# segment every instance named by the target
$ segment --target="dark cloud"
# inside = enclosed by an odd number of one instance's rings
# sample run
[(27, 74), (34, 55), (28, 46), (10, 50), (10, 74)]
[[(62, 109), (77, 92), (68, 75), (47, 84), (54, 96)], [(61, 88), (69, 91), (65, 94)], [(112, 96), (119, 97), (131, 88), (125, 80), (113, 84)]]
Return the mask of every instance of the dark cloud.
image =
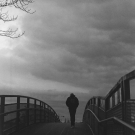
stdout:
[[(79, 93), (82, 89), (82, 92), (87, 91), (88, 97), (85, 95), (80, 100), (84, 103), (83, 98), (89, 99), (91, 96), (98, 95), (105, 95), (115, 84), (121, 77), (135, 68), (134, 64), (135, 56), (135, 46), (134, 48), (135, 40), (135, 16), (134, 12), (135, 0), (47, 0), (43, 1), (35, 2), (35, 3), (33, 8), (37, 11), (33, 16), (25, 15), (22, 22), (22, 28), (27, 31), (21, 39), (17, 39), (17, 43), (18, 45), (14, 47), (11, 54), (12, 56), (12, 63), (10, 64), (5, 62), (10, 59), (9, 54), (0, 58), (4, 66), (3, 69), (12, 69), (14, 75), (14, 79), (20, 77), (21, 82), (26, 76), (26, 80), (30, 80), (26, 85), (31, 84), (28, 88), (32, 90), (36, 91), (38, 87), (42, 88), (46, 90), (50, 88), (43, 88), (43, 85), (46, 81), (57, 82), (52, 86), (63, 85), (78, 89)], [(42, 93), (43, 97), (39, 94), (38, 98), (46, 99), (49, 102), (61, 112), (60, 107), (69, 93), (58, 93), (58, 86), (55, 94), (48, 91), (46, 94)], [(60, 106), (55, 106), (54, 101), (59, 99), (63, 102), (59, 104)], [(16, 83), (19, 81), (14, 81), (14, 88)], [(32, 86), (32, 80), (34, 82), (34, 86)], [(16, 44), (13, 40), (12, 44)], [(69, 91), (67, 87), (65, 91)]]
[[(109, 1), (80, 1), (65, 1), (51, 1), (46, 1), (36, 4), (37, 12), (34, 17), (26, 18), (28, 20), (32, 20), (23, 23), (23, 27), (28, 30), (27, 36), (29, 37), (28, 42), (25, 42), (25, 49), (17, 51), (20, 47), (16, 49), (17, 56), (25, 58), (24, 59), (28, 62), (30, 73), (35, 76), (42, 79), (47, 80), (51, 80), (60, 82), (79, 87), (90, 89), (99, 89), (100, 84), (106, 83), (106, 85), (111, 84), (116, 81), (123, 75), (132, 69), (134, 58), (134, 25), (133, 21), (135, 16), (134, 15), (134, 2), (125, 0), (115, 1), (117, 0)], [(113, 74), (116, 77), (112, 77)]]

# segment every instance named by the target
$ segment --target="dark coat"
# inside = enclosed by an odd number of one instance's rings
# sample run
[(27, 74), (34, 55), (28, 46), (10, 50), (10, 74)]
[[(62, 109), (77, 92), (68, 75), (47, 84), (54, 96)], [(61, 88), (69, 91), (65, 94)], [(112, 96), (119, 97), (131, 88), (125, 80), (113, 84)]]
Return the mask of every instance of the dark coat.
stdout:
[(73, 96), (68, 97), (66, 101), (66, 104), (69, 109), (76, 109), (78, 107), (79, 103), (77, 96), (76, 98), (75, 95), (71, 95)]

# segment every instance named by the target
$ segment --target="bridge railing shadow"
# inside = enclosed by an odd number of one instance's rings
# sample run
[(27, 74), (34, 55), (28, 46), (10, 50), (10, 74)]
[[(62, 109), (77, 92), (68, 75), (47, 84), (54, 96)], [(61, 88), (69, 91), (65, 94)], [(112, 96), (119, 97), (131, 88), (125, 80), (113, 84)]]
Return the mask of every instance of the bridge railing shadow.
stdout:
[(52, 108), (52, 107), (42, 101), (31, 97), (16, 95), (0, 95), (0, 135), (8, 135), (12, 133), (28, 126), (36, 123), (40, 123), (45, 122), (43, 123), (56, 122), (60, 122), (59, 116), (57, 114)]
[(94, 97), (93, 97), (87, 102), (84, 113), (83, 117), (83, 121), (87, 123), (91, 128), (95, 135), (135, 135), (135, 99), (130, 99), (130, 81), (135, 78), (135, 70), (131, 72), (122, 77), (121, 78), (116, 84), (108, 93), (105, 97), (98, 96)]

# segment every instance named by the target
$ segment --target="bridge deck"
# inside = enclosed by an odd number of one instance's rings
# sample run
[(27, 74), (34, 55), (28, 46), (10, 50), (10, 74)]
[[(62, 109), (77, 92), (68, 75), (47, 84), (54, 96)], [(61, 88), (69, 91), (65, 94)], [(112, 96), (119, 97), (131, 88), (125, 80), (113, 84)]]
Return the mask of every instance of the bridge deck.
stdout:
[(70, 124), (68, 123), (69, 124), (65, 123), (50, 123), (48, 124), (41, 124), (33, 125), (20, 131), (13, 134), (14, 135), (92, 135), (92, 133), (90, 129), (86, 124), (82, 123), (76, 123), (76, 124), (75, 128), (70, 128)]

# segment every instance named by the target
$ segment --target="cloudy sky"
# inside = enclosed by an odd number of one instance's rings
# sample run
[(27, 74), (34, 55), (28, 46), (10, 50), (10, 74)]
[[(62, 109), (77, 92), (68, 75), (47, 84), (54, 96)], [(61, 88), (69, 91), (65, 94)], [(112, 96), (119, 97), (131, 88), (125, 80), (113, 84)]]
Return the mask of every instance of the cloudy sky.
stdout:
[(104, 96), (115, 84), (123, 75), (135, 69), (135, 4), (135, 0), (41, 0), (35, 1), (33, 4), (28, 6), (37, 12), (31, 15), (19, 10), (13, 8), (9, 10), (11, 14), (16, 14), (19, 16), (17, 21), (6, 24), (0, 21), (0, 28), (3, 29), (7, 27), (18, 27), (19, 31), (25, 31), (25, 35), (17, 39), (12, 39), (1, 37), (0, 38), (0, 94), (20, 94), (32, 96), (43, 100), (51, 105), (60, 116), (65, 115), (68, 119), (68, 111), (65, 105), (65, 100), (71, 92), (74, 92), (80, 100), (80, 105), (77, 112), (77, 121), (81, 120), (84, 107), (89, 98), (97, 95)]

